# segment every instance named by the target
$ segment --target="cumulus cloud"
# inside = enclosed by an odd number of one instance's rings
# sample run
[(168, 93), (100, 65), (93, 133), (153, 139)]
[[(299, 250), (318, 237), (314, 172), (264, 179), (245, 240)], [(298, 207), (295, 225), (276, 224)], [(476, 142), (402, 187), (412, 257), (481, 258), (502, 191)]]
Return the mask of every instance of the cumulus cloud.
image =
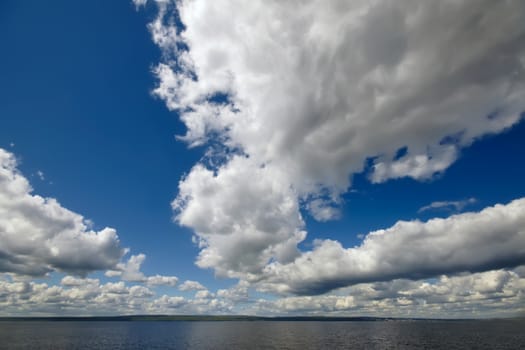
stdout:
[(102, 284), (98, 279), (83, 279), (67, 276), (62, 279), (61, 285), (49, 285), (45, 283), (29, 282), (17, 282), (5, 280), (0, 280), (0, 305), (5, 315), (55, 315), (59, 314), (68, 315), (95, 315), (102, 314), (109, 315), (123, 313), (131, 313), (143, 311), (146, 304), (154, 296), (154, 292), (143, 286), (127, 286), (122, 282)]
[(226, 300), (234, 303), (245, 302), (249, 300), (249, 283), (245, 281), (240, 281), (235, 285), (227, 289), (220, 289), (217, 291), (217, 295), (222, 298)]
[[(446, 168), (457, 156), (457, 150), (483, 134), (500, 131), (516, 122), (523, 109), (523, 66), (524, 52), (522, 20), (523, 5), (518, 2), (501, 3), (464, 1), (453, 4), (423, 4), (409, 0), (393, 2), (385, 1), (330, 2), (310, 0), (298, 5), (286, 2), (238, 1), (178, 1), (177, 9), (185, 28), (179, 35), (170, 21), (163, 21), (171, 15), (169, 2), (161, 1), (161, 17), (150, 28), (164, 27), (163, 36), (155, 31), (154, 41), (173, 59), (160, 64), (157, 70), (159, 85), (155, 92), (173, 109), (178, 109), (189, 130), (184, 139), (198, 144), (219, 132), (228, 146), (238, 147), (261, 162), (287, 165), (291, 183), (301, 192), (310, 191), (319, 184), (346, 191), (349, 175), (362, 169), (366, 158), (376, 157), (373, 179), (379, 181), (402, 176), (425, 178)], [(396, 151), (405, 146), (407, 152), (396, 160)], [(219, 93), (229, 95), (225, 102), (213, 98)], [(172, 44), (173, 40), (186, 43), (188, 50)]]
[(178, 282), (178, 278), (174, 276), (170, 276), (158, 275), (148, 276), (146, 280), (146, 284), (149, 286), (168, 286), (175, 287)]
[(116, 231), (111, 228), (105, 228), (99, 231), (92, 230), (84, 217), (61, 206), (56, 199), (42, 197), (32, 193), (32, 189), (28, 181), (17, 169), (17, 162), (13, 154), (0, 148), (0, 272), (8, 272), (22, 275), (41, 276), (53, 271), (60, 271), (80, 275), (85, 275), (90, 272), (114, 268), (124, 254), (126, 250), (121, 247)]
[(258, 274), (271, 258), (275, 258), (282, 262), (289, 262), (299, 254), (297, 244), (305, 238), (305, 232), (301, 230), (303, 223), (299, 211), (297, 199), (293, 191), (275, 168), (254, 166), (251, 159), (241, 156), (237, 156), (219, 169), (217, 173), (200, 165), (195, 166), (190, 173), (179, 185), (179, 195), (173, 203), (173, 207), (177, 213), (178, 223), (195, 229), (198, 236), (199, 245), (202, 249), (197, 260), (197, 265), (204, 268), (212, 266), (220, 276), (235, 277), (250, 274)]
[(207, 290), (200, 290), (195, 293), (195, 298), (198, 299), (210, 299), (214, 297), (214, 294)]
[(182, 291), (195, 291), (204, 290), (207, 288), (197, 281), (187, 280), (181, 284), (178, 288)]
[[(283, 1), (182, 0), (178, 1), (158, 1), (159, 15), (149, 26), (154, 42), (162, 49), (163, 59), (154, 70), (159, 82), (153, 93), (164, 100), (168, 108), (177, 111), (188, 130), (180, 138), (192, 146), (210, 144), (207, 160), (197, 164), (179, 184), (180, 193), (173, 203), (178, 223), (194, 229), (201, 248), (197, 263), (201, 267), (214, 269), (218, 275), (257, 280), (269, 262), (285, 265), (298, 257), (297, 244), (305, 238), (302, 208), (321, 221), (336, 218), (341, 195), (349, 189), (353, 175), (366, 170), (372, 182), (378, 183), (402, 176), (424, 181), (445, 170), (460, 156), (460, 150), (484, 135), (498, 133), (518, 122), (525, 107), (525, 29), (524, 25), (525, 4), (519, 1), (491, 1), (423, 2), (412, 0), (390, 1), (338, 1), (306, 0), (299, 4)], [(331, 248), (345, 252), (336, 242), (327, 241), (305, 256), (316, 255)], [(474, 265), (465, 261), (456, 267), (475, 269)], [(423, 266), (422, 275), (429, 273), (426, 265), (413, 260), (416, 266)], [(177, 28), (175, 17), (185, 26)], [(357, 266), (374, 264), (364, 260)], [(482, 263), (469, 253), (472, 261)]]
[(360, 246), (344, 249), (339, 242), (331, 240), (317, 241), (314, 249), (303, 254), (292, 263), (288, 264), (272, 263), (266, 267), (267, 279), (262, 287), (272, 291), (302, 294), (318, 294), (337, 288), (364, 282), (383, 281), (398, 278), (420, 279), (443, 274), (452, 274), (460, 272), (476, 272), (521, 265), (525, 263), (525, 197), (505, 205), (498, 205), (487, 208), (478, 213), (467, 213), (455, 215), (445, 219), (433, 219), (426, 222), (414, 221), (400, 221), (390, 228), (369, 233)]
[(155, 275), (153, 276), (145, 276), (141, 269), (142, 265), (146, 259), (146, 255), (142, 253), (130, 256), (127, 262), (123, 263), (118, 263), (115, 268), (116, 269), (106, 271), (105, 275), (109, 277), (120, 277), (121, 281), (145, 283), (150, 286), (158, 286), (162, 285), (174, 287), (178, 282), (178, 278), (174, 276)]
[(485, 272), (456, 276), (442, 275), (434, 281), (421, 280), (417, 281), (398, 279), (392, 281), (375, 283), (364, 283), (332, 293), (318, 296), (293, 296), (281, 298), (273, 301), (259, 300), (254, 306), (254, 312), (278, 315), (287, 314), (298, 315), (331, 315), (336, 316), (355, 315), (407, 317), (509, 317), (522, 315), (525, 310), (522, 301), (525, 294), (525, 279), (515, 271), (503, 270), (493, 270)]
[(146, 258), (146, 255), (141, 253), (142, 254), (134, 255), (130, 256), (127, 262), (117, 264), (116, 269), (107, 271), (105, 274), (109, 277), (120, 277), (123, 281), (134, 282), (141, 282), (145, 281), (146, 277), (141, 270), (141, 267)]
[(433, 280), (414, 281), (402, 279), (384, 282), (364, 283), (323, 295), (311, 296), (291, 296), (275, 299), (250, 299), (245, 282), (213, 293), (207, 290), (201, 290), (193, 297), (187, 298), (176, 295), (165, 295), (157, 296), (154, 290), (140, 285), (129, 286), (123, 282), (103, 283), (97, 279), (83, 279), (71, 276), (64, 277), (59, 285), (51, 285), (29, 281), (16, 281), (0, 274), (0, 308), (4, 315), (76, 315), (155, 314), (228, 314), (286, 315), (377, 316), (410, 317), (485, 317), (518, 316), (524, 313), (525, 279), (520, 268), (513, 270), (497, 270), (458, 276), (443, 275)]

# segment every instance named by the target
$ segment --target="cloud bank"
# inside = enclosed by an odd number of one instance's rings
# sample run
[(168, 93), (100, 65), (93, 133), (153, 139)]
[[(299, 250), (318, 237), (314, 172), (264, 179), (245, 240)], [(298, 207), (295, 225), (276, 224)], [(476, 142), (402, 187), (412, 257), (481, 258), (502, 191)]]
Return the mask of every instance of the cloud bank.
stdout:
[[(514, 225), (522, 221), (523, 201), (444, 221), (401, 223), (383, 233), (373, 232), (361, 247), (346, 249), (333, 241), (323, 241), (311, 252), (301, 253), (296, 246), (307, 237), (303, 217), (306, 212), (321, 222), (339, 217), (340, 196), (350, 188), (353, 174), (365, 171), (373, 184), (403, 177), (426, 180), (445, 170), (458, 159), (461, 150), (485, 135), (499, 133), (518, 122), (525, 107), (525, 3), (518, 1), (491, 1), (423, 2), (412, 0), (390, 1), (335, 1), (307, 0), (302, 2), (221, 0), (183, 0), (179, 1), (156, 1), (159, 16), (148, 26), (164, 57), (154, 70), (159, 82), (153, 93), (165, 101), (168, 108), (177, 111), (188, 132), (179, 138), (191, 146), (208, 145), (207, 156), (180, 181), (179, 194), (173, 202), (177, 222), (194, 230), (201, 251), (197, 259), (198, 266), (214, 269), (218, 275), (241, 278), (255, 283), (267, 278), (281, 280), (291, 278), (282, 289), (299, 293), (320, 292), (347, 284), (405, 276), (425, 276), (459, 270), (477, 271), (522, 261), (523, 231)], [(491, 232), (477, 226), (492, 214), (503, 216), (503, 222), (490, 224)], [(404, 256), (396, 256), (402, 242), (415, 249)], [(340, 267), (343, 260), (357, 269), (351, 273)], [(438, 246), (436, 251), (416, 242), (420, 240)], [(479, 249), (484, 253), (478, 256), (468, 249)], [(420, 271), (406, 267), (410, 264), (421, 267)], [(439, 261), (450, 257), (449, 265)], [(320, 264), (308, 263), (309, 258)]]
[(17, 169), (17, 162), (13, 154), (0, 148), (0, 273), (5, 272), (21, 275), (42, 276), (53, 271), (59, 271), (84, 276), (88, 273), (99, 270), (113, 269), (127, 251), (120, 244), (116, 231), (111, 228), (105, 228), (99, 231), (92, 230), (84, 217), (63, 207), (54, 198), (45, 198), (32, 193), (32, 189), (28, 181)]
[(50, 286), (44, 283), (11, 280), (0, 275), (0, 307), (5, 315), (75, 315), (156, 314), (208, 314), (277, 315), (357, 315), (411, 317), (487, 317), (518, 316), (524, 314), (523, 298), (525, 294), (525, 270), (521, 267), (514, 270), (496, 270), (462, 276), (441, 276), (434, 281), (412, 281), (401, 279), (385, 282), (360, 284), (331, 293), (317, 296), (292, 296), (275, 299), (259, 299), (249, 296), (245, 283), (212, 292), (200, 287), (194, 296), (177, 296), (159, 295), (151, 288), (139, 285), (128, 286), (123, 282), (102, 282), (94, 278), (83, 279), (65, 275), (59, 285)]
[(487, 208), (480, 212), (455, 215), (445, 219), (433, 219), (426, 222), (414, 221), (400, 221), (390, 228), (369, 233), (359, 247), (344, 249), (339, 242), (328, 240), (318, 241), (316, 246), (312, 251), (304, 253), (291, 264), (272, 263), (265, 268), (269, 290), (280, 292), (291, 292), (297, 294), (318, 294), (337, 288), (364, 282), (386, 281), (399, 278), (412, 279), (422, 279), (444, 274), (452, 274), (460, 272), (477, 272), (518, 266), (525, 263), (525, 198), (506, 204)]

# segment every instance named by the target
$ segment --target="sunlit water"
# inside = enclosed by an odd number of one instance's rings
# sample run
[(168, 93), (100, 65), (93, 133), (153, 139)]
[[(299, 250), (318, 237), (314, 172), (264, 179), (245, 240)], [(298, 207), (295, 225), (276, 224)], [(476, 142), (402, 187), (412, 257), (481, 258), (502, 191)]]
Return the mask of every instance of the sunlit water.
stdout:
[(79, 322), (33, 321), (0, 321), (0, 349), (151, 349), (349, 349), (525, 349), (525, 320), (487, 320), (483, 321), (386, 321), (366, 322), (262, 321), (194, 322), (180, 321), (164, 322), (160, 321), (144, 322), (85, 321)]

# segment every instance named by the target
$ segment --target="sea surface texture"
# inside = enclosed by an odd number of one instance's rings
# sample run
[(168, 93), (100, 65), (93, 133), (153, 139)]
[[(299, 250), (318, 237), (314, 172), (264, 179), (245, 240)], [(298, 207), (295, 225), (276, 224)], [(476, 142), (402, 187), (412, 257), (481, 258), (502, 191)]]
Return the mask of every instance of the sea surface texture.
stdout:
[(192, 322), (184, 321), (118, 322), (72, 321), (0, 321), (0, 349), (152, 349), (353, 349), (525, 349), (525, 320), (484, 320), (482, 321), (378, 321), (372, 322), (262, 321)]

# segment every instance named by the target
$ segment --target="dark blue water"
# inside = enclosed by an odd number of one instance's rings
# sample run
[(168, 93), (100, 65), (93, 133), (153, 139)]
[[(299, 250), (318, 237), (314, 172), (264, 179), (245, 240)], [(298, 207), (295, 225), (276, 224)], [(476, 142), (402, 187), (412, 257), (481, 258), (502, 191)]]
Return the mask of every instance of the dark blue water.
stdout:
[(387, 321), (365, 322), (303, 322), (267, 321), (192, 322), (179, 321), (167, 322), (104, 322), (0, 321), (0, 349), (139, 349), (339, 349), (525, 349), (525, 320), (485, 320), (483, 321)]

